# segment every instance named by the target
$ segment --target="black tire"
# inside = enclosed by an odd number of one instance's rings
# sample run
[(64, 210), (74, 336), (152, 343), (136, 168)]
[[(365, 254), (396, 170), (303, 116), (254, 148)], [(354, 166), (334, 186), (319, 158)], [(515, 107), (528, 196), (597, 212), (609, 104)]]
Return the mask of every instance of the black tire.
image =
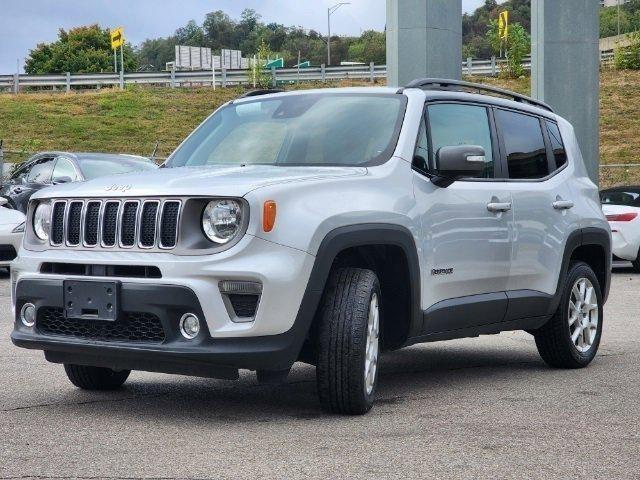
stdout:
[(64, 364), (64, 368), (69, 380), (77, 387), (86, 390), (105, 391), (119, 389), (125, 382), (130, 374), (130, 370), (115, 371), (107, 368)]
[[(582, 262), (576, 262), (571, 264), (562, 287), (562, 297), (557, 311), (547, 324), (534, 333), (537, 348), (543, 360), (550, 366), (556, 368), (572, 369), (583, 368), (589, 365), (596, 355), (600, 344), (603, 322), (603, 305), (601, 288), (597, 278), (590, 266)], [(571, 290), (580, 278), (587, 278), (594, 287), (598, 305), (598, 324), (594, 339), (589, 350), (584, 353), (578, 350), (571, 337), (571, 330), (569, 324), (569, 303), (571, 299)]]
[(633, 268), (636, 273), (640, 273), (640, 253), (638, 257), (634, 262), (633, 260), (632, 264)]
[(373, 376), (372, 390), (367, 392), (365, 377), (365, 363), (370, 304), (373, 296), (377, 295), (378, 305), (382, 304), (379, 283), (376, 273), (369, 270), (353, 268), (343, 268), (332, 272), (324, 296), (317, 339), (317, 388), (322, 407), (329, 412), (352, 415), (361, 415), (367, 413), (372, 407), (376, 389), (379, 369), (376, 365)]

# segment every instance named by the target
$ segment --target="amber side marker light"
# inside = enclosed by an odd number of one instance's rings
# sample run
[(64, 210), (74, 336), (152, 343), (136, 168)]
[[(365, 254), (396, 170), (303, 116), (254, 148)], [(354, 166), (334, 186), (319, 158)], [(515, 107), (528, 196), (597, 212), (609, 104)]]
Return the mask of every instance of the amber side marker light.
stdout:
[(275, 225), (276, 217), (276, 202), (271, 200), (264, 203), (263, 212), (263, 230), (267, 233), (272, 231)]

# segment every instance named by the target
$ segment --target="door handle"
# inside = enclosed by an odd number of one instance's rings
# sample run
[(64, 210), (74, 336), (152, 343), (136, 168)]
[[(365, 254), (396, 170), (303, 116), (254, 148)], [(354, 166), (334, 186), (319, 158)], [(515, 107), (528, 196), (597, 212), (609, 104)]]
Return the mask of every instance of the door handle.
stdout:
[(552, 203), (552, 205), (554, 209), (559, 210), (566, 210), (570, 209), (574, 207), (574, 202), (567, 200), (558, 200)]
[(511, 210), (512, 208), (512, 203), (508, 202), (492, 202), (488, 204), (487, 205), (487, 209), (491, 212), (496, 213), (507, 212)]

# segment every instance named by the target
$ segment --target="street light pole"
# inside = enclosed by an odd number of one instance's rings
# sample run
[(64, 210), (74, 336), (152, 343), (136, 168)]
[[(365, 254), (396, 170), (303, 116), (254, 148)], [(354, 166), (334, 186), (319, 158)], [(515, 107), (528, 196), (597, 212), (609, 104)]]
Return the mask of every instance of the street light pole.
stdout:
[(617, 0), (617, 25), (618, 35), (619, 37), (621, 33), (620, 22), (620, 13), (621, 15), (620, 8), (620, 0)]
[(327, 17), (328, 23), (327, 51), (327, 55), (328, 59), (327, 64), (329, 67), (331, 64), (331, 15), (337, 11), (341, 6), (346, 5), (350, 5), (350, 2), (342, 2), (328, 8), (328, 13)]

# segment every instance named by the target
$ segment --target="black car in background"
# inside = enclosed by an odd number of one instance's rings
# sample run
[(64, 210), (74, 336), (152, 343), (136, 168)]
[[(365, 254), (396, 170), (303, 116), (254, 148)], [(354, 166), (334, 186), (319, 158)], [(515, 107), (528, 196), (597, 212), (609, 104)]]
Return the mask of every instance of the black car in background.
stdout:
[(28, 202), (33, 193), (41, 189), (52, 185), (89, 180), (103, 176), (137, 171), (152, 170), (159, 167), (148, 158), (129, 155), (93, 153), (44, 152), (33, 156), (19, 166), (10, 177), (0, 188), (0, 197), (5, 197), (8, 201), (7, 207), (26, 213)]

